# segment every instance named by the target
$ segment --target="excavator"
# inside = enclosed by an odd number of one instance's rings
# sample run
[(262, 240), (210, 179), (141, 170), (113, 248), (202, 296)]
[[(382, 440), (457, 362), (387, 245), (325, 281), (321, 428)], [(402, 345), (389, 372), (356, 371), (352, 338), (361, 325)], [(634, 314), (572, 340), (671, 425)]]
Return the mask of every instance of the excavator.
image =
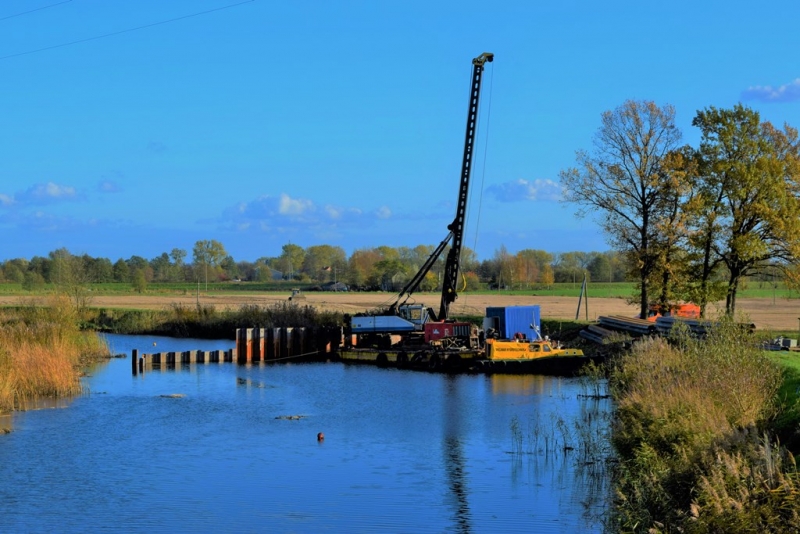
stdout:
[[(472, 60), (472, 73), (461, 174), (455, 217), (447, 227), (448, 233), (417, 272), (403, 288), (384, 314), (359, 314), (350, 318), (348, 326), (350, 337), (356, 337), (356, 346), (388, 349), (395, 345), (409, 348), (429, 345), (445, 347), (476, 348), (479, 342), (477, 329), (468, 323), (455, 322), (449, 319), (450, 306), (458, 298), (457, 287), (459, 278), (460, 260), (464, 235), (469, 188), (478, 122), (478, 114), (482, 81), (485, 64), (494, 60), (494, 53), (483, 53)], [(438, 314), (432, 309), (419, 304), (408, 304), (409, 300), (449, 244), (444, 270), (440, 304)]]

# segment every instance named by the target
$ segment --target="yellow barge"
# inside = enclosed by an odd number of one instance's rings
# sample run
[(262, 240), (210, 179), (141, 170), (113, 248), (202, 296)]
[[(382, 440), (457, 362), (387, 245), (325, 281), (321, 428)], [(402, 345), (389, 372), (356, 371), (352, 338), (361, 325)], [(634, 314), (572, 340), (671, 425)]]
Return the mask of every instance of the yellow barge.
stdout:
[(391, 367), (442, 372), (468, 372), (492, 374), (536, 374), (569, 375), (575, 374), (583, 365), (596, 358), (586, 356), (581, 349), (563, 348), (547, 340), (505, 340), (487, 339), (484, 349), (462, 350), (420, 350), (412, 352), (394, 348), (383, 350), (372, 348), (345, 348), (339, 352), (339, 359), (344, 362), (373, 364), (382, 367)]

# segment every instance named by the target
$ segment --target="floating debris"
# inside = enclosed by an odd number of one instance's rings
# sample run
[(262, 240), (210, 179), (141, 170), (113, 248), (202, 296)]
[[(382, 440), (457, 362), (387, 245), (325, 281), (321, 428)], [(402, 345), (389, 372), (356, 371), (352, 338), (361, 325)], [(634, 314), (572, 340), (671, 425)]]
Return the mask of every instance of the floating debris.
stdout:
[(275, 417), (275, 419), (288, 420), (297, 420), (307, 417), (303, 415), (282, 415), (280, 416)]
[(160, 397), (165, 398), (182, 398), (187, 396), (184, 394), (177, 393), (175, 394), (164, 394), (160, 395)]
[(269, 388), (273, 388), (276, 386), (269, 386), (261, 382), (243, 378), (237, 377), (236, 382), (237, 380), (237, 385), (241, 385), (254, 388), (258, 388), (262, 389)]

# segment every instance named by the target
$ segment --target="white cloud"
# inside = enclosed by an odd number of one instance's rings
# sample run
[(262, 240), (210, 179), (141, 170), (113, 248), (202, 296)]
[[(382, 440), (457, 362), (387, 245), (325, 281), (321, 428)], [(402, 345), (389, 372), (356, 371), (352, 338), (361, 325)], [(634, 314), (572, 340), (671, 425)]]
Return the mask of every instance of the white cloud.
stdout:
[(363, 228), (379, 220), (386, 219), (393, 215), (391, 211), (386, 205), (370, 212), (354, 207), (339, 206), (334, 204), (318, 205), (308, 198), (294, 198), (285, 193), (278, 196), (265, 195), (250, 201), (242, 202), (225, 209), (217, 221), (222, 227), (237, 231), (284, 232), (298, 232), (303, 229), (318, 235), (328, 232), (337, 232), (345, 228)]
[(561, 199), (562, 195), (561, 187), (558, 183), (548, 179), (539, 179), (532, 181), (521, 179), (492, 185), (487, 188), (486, 192), (502, 202), (537, 201), (557, 201)]
[(31, 203), (38, 204), (66, 200), (73, 200), (77, 199), (77, 193), (75, 187), (60, 185), (53, 182), (49, 182), (45, 184), (36, 184), (27, 190), (17, 195), (17, 200), (22, 203)]
[(279, 206), (279, 213), (283, 215), (301, 215), (308, 211), (313, 210), (314, 206), (310, 200), (304, 199), (293, 199), (283, 192), (280, 197)]
[(330, 218), (335, 220), (340, 219), (342, 215), (342, 211), (341, 209), (331, 205), (327, 205), (324, 209), (327, 214)]
[(800, 77), (791, 82), (777, 87), (773, 87), (769, 85), (763, 86), (754, 86), (750, 87), (742, 93), (742, 98), (746, 100), (757, 100), (767, 102), (788, 102), (800, 100)]

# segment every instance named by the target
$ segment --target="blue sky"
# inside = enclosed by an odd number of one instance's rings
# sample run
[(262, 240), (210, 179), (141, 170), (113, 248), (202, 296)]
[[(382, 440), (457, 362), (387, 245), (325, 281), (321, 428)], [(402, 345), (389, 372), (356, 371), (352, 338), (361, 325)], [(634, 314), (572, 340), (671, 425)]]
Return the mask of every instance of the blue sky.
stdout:
[(800, 2), (689, 1), (657, 2), (609, 1), (300, 1), (3, 0), (0, 15), (0, 259), (44, 255), (57, 248), (115, 259), (138, 255), (151, 258), (177, 247), (190, 251), (197, 240), (216, 239), (239, 261), (278, 255), (283, 244), (342, 246), (348, 254), (362, 247), (438, 244), (453, 217), (459, 180), (472, 58), (486, 51), (496, 56), (485, 72), (466, 244), (487, 259), (502, 245), (512, 253), (527, 247), (555, 252), (608, 249), (591, 218), (576, 219), (573, 207), (559, 203), (558, 171), (574, 165), (575, 150), (589, 149), (603, 113), (632, 98), (674, 105), (685, 142), (697, 145), (698, 135), (690, 123), (697, 110), (710, 106), (731, 107), (739, 101), (759, 111), (763, 120), (800, 127), (800, 66), (796, 34)]

